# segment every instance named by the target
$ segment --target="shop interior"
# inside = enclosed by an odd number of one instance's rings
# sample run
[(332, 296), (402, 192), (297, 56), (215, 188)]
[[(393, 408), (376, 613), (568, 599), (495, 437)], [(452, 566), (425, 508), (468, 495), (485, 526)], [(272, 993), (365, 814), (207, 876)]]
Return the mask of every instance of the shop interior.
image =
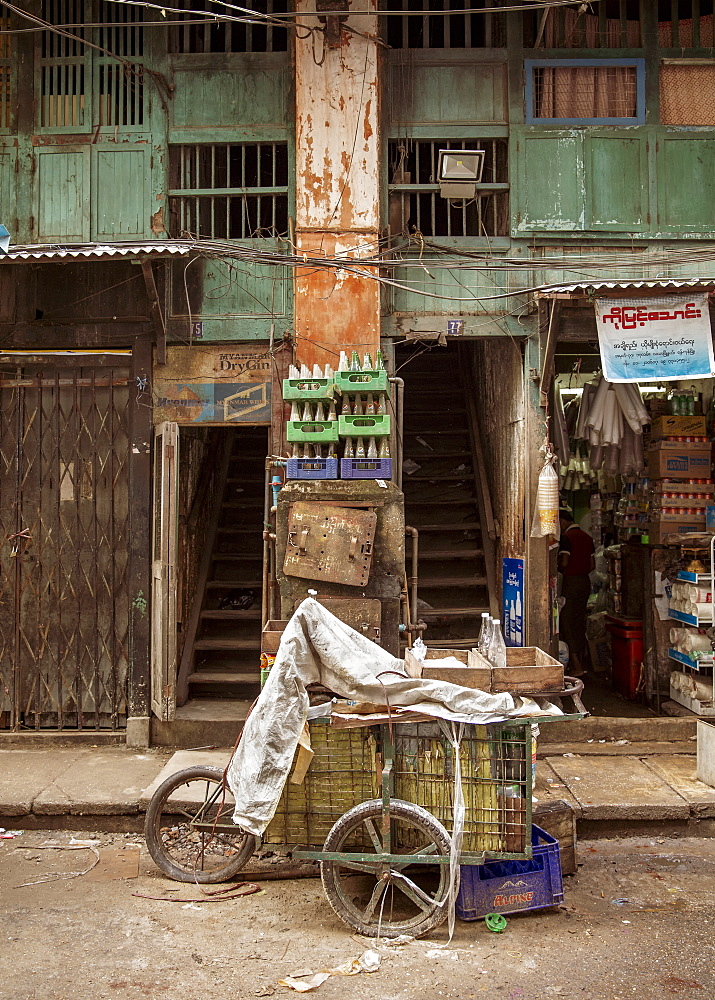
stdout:
[[(582, 341), (557, 343), (551, 417), (552, 439), (558, 458), (561, 505), (569, 509), (575, 523), (591, 535), (596, 549), (586, 623), (585, 704), (594, 716), (627, 717), (713, 715), (713, 605), (711, 533), (715, 528), (715, 499), (711, 468), (715, 413), (711, 379), (643, 382), (637, 386), (610, 388), (600, 400), (596, 399), (601, 378), (601, 360), (597, 344)], [(559, 654), (564, 662), (570, 654), (562, 640)]]

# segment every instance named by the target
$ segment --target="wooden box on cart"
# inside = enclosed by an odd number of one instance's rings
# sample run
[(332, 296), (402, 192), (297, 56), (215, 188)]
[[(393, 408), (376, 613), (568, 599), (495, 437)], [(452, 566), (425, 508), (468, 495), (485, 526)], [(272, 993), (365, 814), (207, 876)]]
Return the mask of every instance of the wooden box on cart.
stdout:
[[(405, 651), (405, 668), (408, 676), (438, 679), (491, 693), (509, 692), (513, 694), (531, 694), (560, 692), (564, 686), (564, 675), (563, 664), (538, 647), (507, 647), (507, 664), (505, 668), (496, 668), (476, 650), (463, 650), (443, 648), (427, 648), (424, 661), (418, 661), (410, 649)], [(446, 657), (454, 657), (465, 665), (461, 668), (453, 665), (446, 667), (440, 664)]]

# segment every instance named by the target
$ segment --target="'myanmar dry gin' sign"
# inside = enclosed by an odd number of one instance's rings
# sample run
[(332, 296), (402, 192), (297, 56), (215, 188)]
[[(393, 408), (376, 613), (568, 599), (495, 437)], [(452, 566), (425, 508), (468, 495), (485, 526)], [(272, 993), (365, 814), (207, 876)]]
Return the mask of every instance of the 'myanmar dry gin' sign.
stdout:
[(231, 424), (243, 422), (254, 424), (271, 424), (271, 357), (267, 348), (253, 347), (245, 349), (222, 346), (198, 345), (194, 346), (170, 346), (167, 350), (167, 364), (154, 367), (154, 422), (174, 421), (180, 424)]

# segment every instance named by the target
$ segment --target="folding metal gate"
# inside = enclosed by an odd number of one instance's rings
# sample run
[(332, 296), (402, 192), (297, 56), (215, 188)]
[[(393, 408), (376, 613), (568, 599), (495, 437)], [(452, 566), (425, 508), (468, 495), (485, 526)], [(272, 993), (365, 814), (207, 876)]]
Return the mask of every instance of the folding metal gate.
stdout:
[(130, 448), (129, 357), (126, 367), (24, 368), (15, 377), (0, 373), (0, 728), (37, 729), (122, 728), (126, 721), (129, 654), (129, 478)]

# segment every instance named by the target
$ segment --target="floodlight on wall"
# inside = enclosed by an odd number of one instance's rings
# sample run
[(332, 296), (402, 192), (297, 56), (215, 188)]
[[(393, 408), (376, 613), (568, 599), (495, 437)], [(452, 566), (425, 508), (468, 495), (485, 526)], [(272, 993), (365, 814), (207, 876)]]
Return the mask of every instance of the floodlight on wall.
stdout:
[(8, 252), (10, 241), (10, 234), (4, 225), (0, 224), (0, 251), (5, 254)]
[(439, 149), (438, 176), (441, 197), (452, 199), (469, 199), (476, 197), (476, 189), (481, 180), (483, 170), (485, 154), (484, 150)]

